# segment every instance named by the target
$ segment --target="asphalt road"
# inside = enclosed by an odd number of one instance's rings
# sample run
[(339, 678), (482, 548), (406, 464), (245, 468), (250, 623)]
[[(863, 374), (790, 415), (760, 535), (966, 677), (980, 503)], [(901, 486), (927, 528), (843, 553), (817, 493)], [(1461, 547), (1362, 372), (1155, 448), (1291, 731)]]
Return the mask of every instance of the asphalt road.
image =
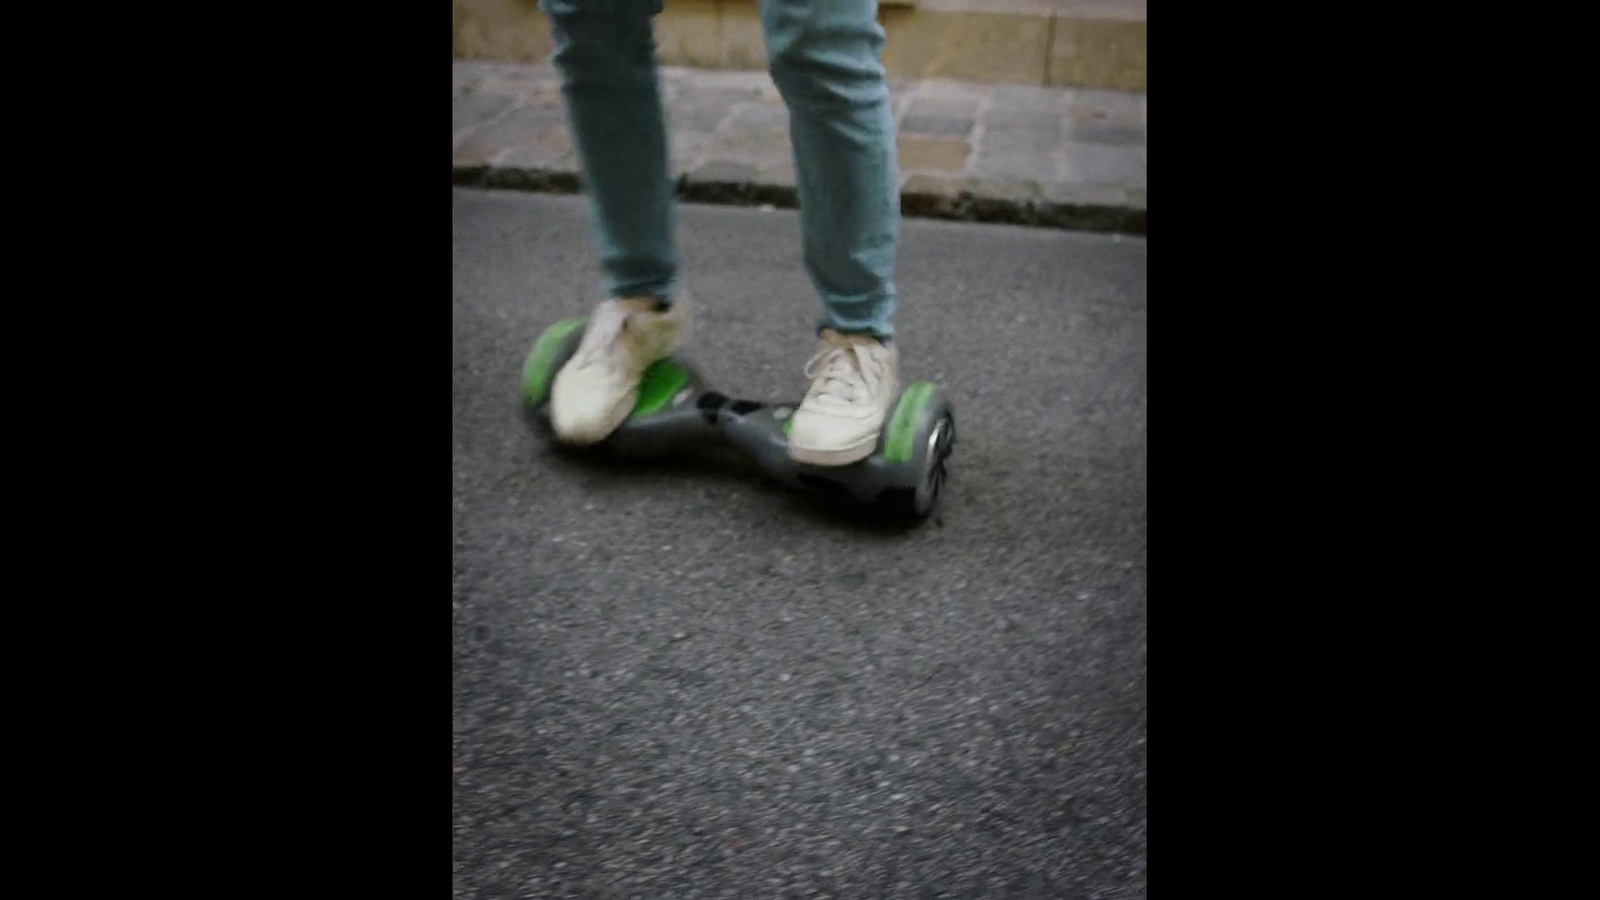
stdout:
[[(527, 429), (515, 410), (519, 365), (542, 328), (588, 309), (599, 288), (583, 198), (455, 189), (453, 205), (453, 884), (456, 897), (730, 898), (1145, 897), (1146, 886), (1146, 241), (1005, 226), (907, 220), (903, 229), (898, 323), (904, 380), (935, 379), (951, 396), (960, 431), (938, 519), (910, 532), (885, 531), (716, 461), (626, 467), (548, 450)], [(684, 352), (725, 392), (761, 400), (799, 398), (818, 305), (799, 263), (795, 212), (685, 206), (680, 229), (698, 321)]]

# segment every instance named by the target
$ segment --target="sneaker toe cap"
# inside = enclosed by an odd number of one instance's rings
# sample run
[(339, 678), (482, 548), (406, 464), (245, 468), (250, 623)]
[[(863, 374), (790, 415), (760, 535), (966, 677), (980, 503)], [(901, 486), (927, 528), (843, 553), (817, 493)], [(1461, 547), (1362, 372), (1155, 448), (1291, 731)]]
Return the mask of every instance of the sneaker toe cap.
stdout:
[(633, 406), (635, 391), (603, 383), (594, 383), (580, 378), (566, 379), (558, 378), (552, 389), (550, 408), (551, 421), (558, 437), (567, 442), (580, 444), (595, 443), (607, 437), (625, 418)]
[(867, 441), (875, 441), (881, 429), (881, 419), (866, 415), (860, 415), (852, 410), (847, 416), (809, 410), (800, 410), (794, 416), (793, 425), (789, 433), (789, 443), (808, 449), (821, 450), (853, 448)]

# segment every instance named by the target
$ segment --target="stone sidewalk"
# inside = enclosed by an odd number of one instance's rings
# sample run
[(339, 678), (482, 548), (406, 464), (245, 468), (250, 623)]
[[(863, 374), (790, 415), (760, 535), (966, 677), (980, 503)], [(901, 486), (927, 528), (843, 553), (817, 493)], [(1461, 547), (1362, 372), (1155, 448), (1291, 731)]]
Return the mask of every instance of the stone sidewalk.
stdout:
[[(1146, 94), (1121, 91), (983, 84), (932, 79), (889, 83), (899, 130), (902, 206), (906, 215), (1146, 235)], [(679, 196), (690, 201), (793, 207), (797, 205), (785, 107), (766, 72), (661, 68)], [(549, 65), (458, 60), (453, 63), (453, 183), (463, 185), (569, 192), (581, 190), (578, 165), (565, 120), (557, 75)]]

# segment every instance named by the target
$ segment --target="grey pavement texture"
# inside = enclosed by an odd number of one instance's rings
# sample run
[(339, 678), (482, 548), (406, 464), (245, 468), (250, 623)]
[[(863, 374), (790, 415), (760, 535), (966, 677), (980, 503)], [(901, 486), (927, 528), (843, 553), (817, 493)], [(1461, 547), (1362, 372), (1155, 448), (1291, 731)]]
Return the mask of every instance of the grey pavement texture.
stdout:
[[(524, 355), (545, 326), (588, 309), (599, 283), (582, 197), (458, 188), (453, 191), (453, 885), (455, 897), (716, 898), (1133, 898), (1146, 896), (1146, 242), (1139, 237), (909, 219), (901, 245), (899, 337), (906, 380), (936, 379), (951, 396), (960, 431), (939, 518), (911, 531), (888, 531), (717, 462), (615, 464), (544, 446), (517, 415), (517, 378)], [(721, 390), (759, 400), (798, 399), (818, 305), (798, 261), (799, 229), (795, 212), (691, 204), (682, 208), (682, 239), (698, 322), (682, 352)]]
[[(1146, 95), (1136, 92), (985, 84), (929, 79), (892, 81), (890, 86), (899, 130), (902, 207), (910, 216), (1013, 223), (1141, 235), (1146, 232)], [(719, 71), (662, 67), (663, 100), (671, 135), (671, 161), (682, 198), (695, 201), (790, 207), (797, 205), (786, 109), (768, 74), (760, 71)], [(580, 190), (579, 166), (564, 118), (558, 75), (550, 65), (459, 60), (453, 63), (453, 182), (459, 185), (567, 192)]]

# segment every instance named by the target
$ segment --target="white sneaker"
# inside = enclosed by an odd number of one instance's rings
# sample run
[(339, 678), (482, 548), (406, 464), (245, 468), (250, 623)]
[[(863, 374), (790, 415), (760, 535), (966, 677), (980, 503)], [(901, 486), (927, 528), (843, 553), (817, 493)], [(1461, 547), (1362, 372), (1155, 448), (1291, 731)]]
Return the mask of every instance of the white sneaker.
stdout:
[(898, 389), (898, 351), (869, 336), (845, 335), (824, 328), (817, 353), (806, 364), (805, 375), (812, 380), (809, 391), (794, 415), (788, 438), (790, 456), (798, 462), (822, 466), (847, 465), (871, 455)]
[(557, 436), (566, 443), (581, 445), (593, 444), (610, 435), (633, 411), (643, 371), (655, 362), (668, 356), (679, 344), (687, 322), (688, 306), (686, 299), (680, 298), (665, 312), (656, 311), (656, 302), (651, 298), (611, 299), (599, 304), (591, 316), (576, 352), (557, 374), (552, 385), (550, 407), (551, 422)]

